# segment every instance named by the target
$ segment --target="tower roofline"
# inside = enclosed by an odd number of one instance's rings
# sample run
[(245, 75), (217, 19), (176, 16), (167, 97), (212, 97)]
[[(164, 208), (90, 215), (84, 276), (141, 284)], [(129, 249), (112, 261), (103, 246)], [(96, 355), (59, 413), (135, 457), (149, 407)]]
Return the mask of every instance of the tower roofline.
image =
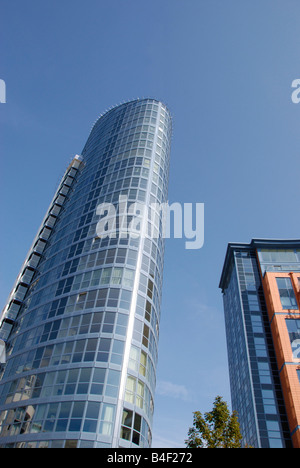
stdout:
[(160, 100), (156, 98), (152, 97), (148, 97), (136, 98), (123, 101), (118, 104), (114, 105), (107, 109), (102, 113), (100, 114), (94, 123), (92, 127), (93, 130), (93, 126), (94, 127), (98, 121), (98, 120), (105, 116), (117, 108), (127, 105), (131, 103), (147, 101), (156, 101), (156, 102), (161, 104), (166, 107), (172, 119), (172, 117), (170, 111), (167, 104)]
[(225, 286), (225, 282), (227, 273), (233, 254), (233, 252), (237, 249), (253, 250), (259, 248), (300, 248), (300, 239), (277, 239), (257, 238), (253, 238), (250, 243), (242, 243), (232, 242), (228, 243), (224, 264), (219, 285), (220, 289), (224, 290)]

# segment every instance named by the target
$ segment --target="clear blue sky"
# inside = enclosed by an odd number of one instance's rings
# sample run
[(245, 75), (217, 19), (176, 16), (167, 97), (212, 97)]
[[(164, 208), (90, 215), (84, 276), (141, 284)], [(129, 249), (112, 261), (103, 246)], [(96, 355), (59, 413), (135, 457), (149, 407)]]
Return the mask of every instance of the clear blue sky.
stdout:
[(0, 78), (5, 80), (7, 87), (7, 104), (0, 104), (1, 198), (1, 308), (5, 301), (64, 170), (74, 154), (80, 153), (94, 121), (107, 108), (133, 98), (150, 96), (164, 101), (169, 107), (174, 118), (169, 194), (170, 202), (205, 202), (205, 244), (201, 250), (185, 250), (182, 240), (168, 240), (166, 247), (157, 390), (154, 423), (153, 446), (183, 447), (194, 410), (209, 411), (215, 396), (220, 395), (230, 404), (230, 397), (222, 300), (218, 286), (227, 244), (231, 241), (248, 242), (252, 237), (299, 238), (300, 105), (291, 102), (291, 82), (300, 77), (300, 4), (298, 0), (43, 0), (0, 0), (0, 36), (1, 50)]

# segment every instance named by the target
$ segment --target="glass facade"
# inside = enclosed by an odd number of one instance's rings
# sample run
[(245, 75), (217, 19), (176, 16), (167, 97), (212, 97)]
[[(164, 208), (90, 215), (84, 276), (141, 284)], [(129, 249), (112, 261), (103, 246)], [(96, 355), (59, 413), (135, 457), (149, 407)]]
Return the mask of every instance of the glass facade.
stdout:
[[(151, 430), (154, 407), (155, 374), (158, 347), (164, 244), (161, 219), (158, 212), (150, 219), (144, 214), (140, 216), (139, 235), (129, 235), (138, 203), (146, 205), (165, 203), (167, 198), (171, 128), (171, 117), (166, 107), (156, 100), (144, 99), (129, 102), (116, 107), (101, 116), (94, 125), (80, 157), (76, 156), (68, 168), (51, 204), (31, 249), (23, 265), (1, 318), (0, 338), (6, 341), (7, 362), (2, 371), (0, 386), (0, 447), (149, 447), (151, 443)], [(110, 236), (98, 233), (97, 226), (101, 217), (97, 207), (110, 204), (120, 210), (119, 200), (127, 200), (130, 215), (124, 219), (120, 215)]]
[[(243, 446), (249, 445), (256, 448), (292, 448), (291, 431), (289, 423), (283, 389), (268, 312), (268, 307), (262, 283), (262, 275), (268, 271), (274, 271), (274, 265), (278, 265), (278, 271), (284, 271), (285, 264), (279, 265), (280, 261), (297, 263), (298, 259), (294, 250), (288, 251), (283, 248), (281, 253), (271, 249), (258, 249), (255, 240), (250, 244), (229, 244), (224, 266), (220, 285), (223, 295), (232, 403), (233, 410), (237, 411), (243, 439)], [(295, 296), (287, 281), (280, 278), (279, 284), (280, 290), (280, 297), (292, 304)], [(273, 266), (270, 270), (266, 269), (266, 264)], [(265, 263), (260, 264), (259, 259)]]
[(300, 271), (300, 251), (298, 248), (288, 249), (278, 248), (270, 249), (264, 248), (260, 248), (258, 252), (258, 257), (261, 269), (263, 274), (266, 272), (276, 271), (280, 272), (285, 271), (289, 272), (290, 271)]

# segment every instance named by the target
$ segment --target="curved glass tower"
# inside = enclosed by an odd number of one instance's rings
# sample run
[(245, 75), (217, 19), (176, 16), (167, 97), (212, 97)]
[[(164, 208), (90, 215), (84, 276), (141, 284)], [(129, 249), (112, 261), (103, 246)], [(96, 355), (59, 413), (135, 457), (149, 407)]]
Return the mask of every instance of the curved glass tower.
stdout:
[[(75, 157), (67, 169), (47, 212), (1, 315), (0, 339), (6, 342), (6, 363), (2, 366), (0, 388), (0, 447), (34, 448), (147, 447), (151, 446), (151, 431), (159, 330), (164, 243), (159, 205), (167, 201), (168, 174), (171, 133), (171, 120), (169, 112), (163, 104), (153, 99), (143, 99), (122, 104), (108, 111), (96, 121), (81, 155)], [(141, 208), (152, 205), (152, 210)]]

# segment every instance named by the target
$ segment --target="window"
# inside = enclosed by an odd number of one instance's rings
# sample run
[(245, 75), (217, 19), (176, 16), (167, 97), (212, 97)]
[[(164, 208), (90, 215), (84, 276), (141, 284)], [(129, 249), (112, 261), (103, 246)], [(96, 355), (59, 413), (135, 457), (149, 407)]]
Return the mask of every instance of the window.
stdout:
[(100, 403), (89, 401), (87, 407), (83, 431), (88, 432), (96, 432), (97, 421), (100, 407)]
[(109, 369), (107, 374), (107, 382), (105, 394), (107, 396), (115, 398), (118, 396), (118, 389), (120, 378), (120, 372), (115, 370)]
[(115, 285), (120, 285), (122, 280), (123, 270), (122, 268), (113, 268), (112, 278), (111, 279), (111, 283)]
[(292, 349), (293, 353), (293, 358), (298, 360), (299, 358), (300, 360), (300, 319), (286, 319), (286, 323), (288, 331)]
[(297, 258), (296, 254), (294, 250), (286, 250), (280, 249), (282, 250), (268, 249), (261, 249), (260, 253), (259, 254), (260, 257), (262, 262), (274, 262), (278, 263), (287, 262), (297, 262)]
[(134, 400), (136, 389), (136, 380), (134, 377), (130, 376), (128, 376), (127, 379), (125, 395), (125, 401), (134, 404)]
[(84, 304), (86, 299), (87, 293), (85, 292), (78, 294), (75, 309), (76, 311), (85, 309), (84, 308)]
[(112, 435), (113, 423), (114, 418), (115, 406), (110, 404), (103, 404), (102, 407), (101, 416), (101, 420), (99, 433), (106, 436), (110, 436)]
[(28, 290), (28, 288), (24, 285), (20, 284), (17, 289), (15, 293), (15, 298), (21, 301), (23, 300)]
[(142, 410), (144, 406), (144, 395), (145, 391), (144, 388), (144, 384), (142, 381), (138, 380), (137, 385), (137, 391), (136, 402), (137, 406), (139, 406)]
[(119, 289), (115, 289), (111, 288), (109, 294), (107, 305), (109, 307), (117, 307), (118, 303), (118, 302), (120, 291)]
[(66, 448), (77, 448), (78, 441), (76, 440), (66, 440), (65, 447)]
[(145, 352), (141, 351), (140, 362), (140, 364), (139, 371), (141, 375), (145, 376), (146, 374), (147, 356)]
[(109, 354), (111, 345), (111, 339), (103, 338), (102, 338), (100, 342), (98, 355), (97, 357), (97, 361), (102, 362), (108, 362), (109, 358)]
[(131, 441), (138, 446), (143, 447), (147, 445), (146, 439), (149, 446), (151, 443), (151, 436), (149, 428), (145, 420), (137, 413), (134, 414), (130, 409), (124, 409), (123, 411), (121, 431), (120, 432), (120, 437), (125, 440)]
[(135, 271), (134, 270), (126, 269), (124, 270), (124, 274), (123, 283), (124, 287), (132, 288), (133, 286), (134, 281), (134, 277)]
[(107, 268), (103, 270), (100, 283), (102, 285), (109, 284), (112, 271), (112, 269), (111, 268)]
[(294, 290), (292, 284), (291, 279), (287, 277), (283, 278), (276, 278), (280, 296), (282, 307), (284, 309), (298, 309), (297, 303)]
[(124, 409), (123, 412), (122, 422), (120, 438), (127, 440), (130, 440), (132, 423), (133, 416), (133, 412), (129, 410)]

